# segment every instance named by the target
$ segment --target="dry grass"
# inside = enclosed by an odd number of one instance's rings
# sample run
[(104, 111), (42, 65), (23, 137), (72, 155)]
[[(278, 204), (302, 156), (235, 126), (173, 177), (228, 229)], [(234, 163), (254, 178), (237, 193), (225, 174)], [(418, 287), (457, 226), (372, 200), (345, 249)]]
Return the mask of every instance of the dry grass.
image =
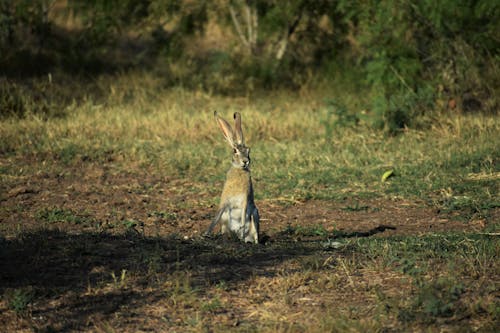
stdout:
[[(85, 161), (110, 162), (126, 171), (149, 166), (170, 177), (190, 177), (196, 187), (221, 181), (228, 163), (228, 150), (213, 120), (213, 111), (217, 110), (228, 118), (235, 111), (242, 112), (247, 143), (252, 147), (253, 172), (257, 182), (257, 195), (267, 199), (276, 198), (292, 201), (302, 198), (341, 198), (347, 195), (364, 196), (394, 195), (409, 198), (430, 198), (434, 205), (467, 206), (476, 211), (497, 205), (494, 174), (498, 172), (498, 151), (494, 143), (499, 140), (500, 124), (498, 117), (481, 115), (440, 116), (428, 122), (432, 125), (426, 130), (407, 130), (404, 135), (389, 137), (363, 124), (353, 128), (336, 126), (329, 107), (321, 102), (321, 97), (310, 96), (303, 98), (284, 93), (260, 98), (243, 97), (239, 98), (220, 97), (177, 89), (167, 91), (158, 89), (158, 83), (153, 78), (132, 73), (107, 82), (111, 91), (107, 103), (97, 104), (91, 101), (68, 106), (67, 117), (46, 120), (35, 115), (23, 119), (11, 118), (2, 121), (0, 150), (13, 161), (24, 155), (47, 164), (46, 168)], [(469, 190), (457, 185), (457, 177), (474, 181)], [(390, 182), (380, 183), (381, 175), (389, 170), (395, 170)], [(483, 175), (480, 181), (468, 177), (470, 173)], [(16, 172), (4, 172), (1, 177), (11, 177)], [(9, 163), (4, 161), (3, 168), (10, 168)], [(483, 182), (489, 182), (488, 186), (481, 188)]]
[[(0, 264), (2, 291), (0, 326), (19, 331), (73, 330), (107, 332), (147, 330), (177, 332), (346, 332), (470, 330), (492, 330), (498, 322), (498, 241), (493, 231), (498, 230), (498, 190), (500, 123), (498, 117), (478, 114), (441, 115), (427, 121), (429, 127), (389, 137), (363, 123), (355, 127), (337, 126), (328, 106), (315, 94), (296, 96), (285, 93), (262, 97), (223, 97), (179, 89), (161, 90), (154, 78), (135, 73), (113, 78), (101, 78), (99, 84), (110, 89), (109, 98), (100, 104), (90, 99), (67, 106), (66, 117), (45, 119), (36, 115), (0, 120), (0, 218)], [(254, 184), (268, 239), (266, 244), (251, 246), (197, 236), (212, 217), (229, 162), (229, 152), (213, 119), (213, 109), (228, 117), (234, 110), (242, 113), (247, 142), (252, 148)], [(383, 183), (380, 176), (390, 168), (395, 174)], [(449, 230), (468, 230), (468, 234), (443, 232)]]

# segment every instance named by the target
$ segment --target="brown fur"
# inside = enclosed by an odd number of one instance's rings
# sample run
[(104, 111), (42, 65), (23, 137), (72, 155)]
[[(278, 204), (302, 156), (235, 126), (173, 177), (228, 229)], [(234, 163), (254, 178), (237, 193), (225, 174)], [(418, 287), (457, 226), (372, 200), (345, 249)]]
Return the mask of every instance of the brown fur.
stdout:
[(222, 193), (220, 207), (224, 205), (227, 199), (238, 195), (243, 192), (247, 195), (253, 195), (250, 171), (242, 169), (235, 168), (231, 168), (227, 173), (226, 180)]
[(241, 241), (258, 243), (259, 223), (259, 214), (254, 202), (253, 190), (249, 167), (250, 163), (249, 148), (245, 146), (241, 126), (241, 117), (238, 112), (234, 114), (235, 124), (234, 132), (230, 125), (215, 112), (214, 115), (226, 139), (233, 149), (232, 165), (227, 174), (226, 181), (222, 192), (219, 210), (215, 218), (207, 230), (206, 235), (210, 234), (217, 223), (222, 220), (221, 231), (223, 234), (230, 233), (235, 234)]

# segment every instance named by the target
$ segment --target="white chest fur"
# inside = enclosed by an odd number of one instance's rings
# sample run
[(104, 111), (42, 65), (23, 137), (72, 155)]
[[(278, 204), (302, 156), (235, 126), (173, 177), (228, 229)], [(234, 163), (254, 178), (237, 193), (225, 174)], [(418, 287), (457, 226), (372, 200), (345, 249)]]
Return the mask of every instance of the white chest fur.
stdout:
[(246, 204), (246, 197), (243, 193), (242, 195), (234, 196), (229, 199), (227, 204), (226, 209), (222, 216), (223, 223), (225, 222), (229, 230), (238, 234), (244, 233), (245, 224), (249, 224), (245, 217), (248, 214), (244, 214), (243, 210), (247, 208), (245, 204)]

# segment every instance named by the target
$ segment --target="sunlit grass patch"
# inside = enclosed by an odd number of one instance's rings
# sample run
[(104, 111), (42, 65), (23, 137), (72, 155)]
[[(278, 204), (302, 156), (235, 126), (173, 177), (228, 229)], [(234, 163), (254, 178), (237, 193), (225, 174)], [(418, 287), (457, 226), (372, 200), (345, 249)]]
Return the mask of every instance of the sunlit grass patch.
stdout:
[[(133, 173), (146, 167), (156, 174), (176, 178), (188, 178), (199, 186), (207, 186), (211, 192), (217, 192), (216, 184), (221, 184), (230, 163), (230, 149), (222, 138), (213, 119), (213, 111), (217, 110), (227, 116), (236, 111), (242, 112), (246, 142), (252, 149), (252, 167), (257, 199), (283, 198), (287, 200), (364, 198), (385, 196), (421, 199), (445, 211), (468, 210), (468, 218), (487, 215), (488, 210), (499, 206), (497, 195), (500, 179), (488, 176), (499, 172), (500, 158), (496, 143), (500, 138), (500, 122), (496, 116), (470, 115), (443, 116), (434, 119), (434, 125), (422, 130), (409, 130), (398, 136), (390, 137), (361, 123), (348, 127), (338, 123), (338, 115), (332, 114), (329, 105), (311, 96), (306, 99), (285, 94), (256, 99), (220, 97), (177, 89), (169, 91), (159, 91), (155, 98), (149, 98), (137, 82), (130, 89), (137, 92), (130, 99), (126, 97), (126, 89), (117, 89), (122, 83), (119, 78), (111, 87), (109, 103), (97, 104), (89, 100), (81, 104), (68, 106), (67, 117), (42, 119), (35, 115), (2, 119), (0, 151), (5, 158), (22, 160), (28, 158), (32, 161), (31, 171), (79, 165), (83, 163), (111, 164), (115, 167)], [(6, 178), (14, 170), (4, 162), (1, 176)], [(380, 180), (388, 170), (392, 171), (390, 179)], [(469, 174), (485, 174), (483, 178), (471, 178)]]
[[(341, 107), (316, 94), (283, 92), (265, 96), (224, 97), (179, 88), (163, 90), (153, 78), (126, 73), (97, 79), (100, 91), (109, 91), (109, 96), (102, 100), (88, 98), (61, 106), (50, 104), (57, 117), (28, 112), (20, 116), (0, 119), (0, 232), (0, 264), (5, 287), (0, 303), (0, 316), (31, 317), (31, 311), (50, 325), (39, 330), (57, 330), (63, 317), (72, 317), (67, 329), (92, 329), (86, 315), (98, 331), (120, 331), (152, 322), (149, 330), (264, 332), (349, 332), (438, 330), (444, 326), (469, 331), (492, 328), (498, 320), (499, 225), (492, 217), (498, 216), (500, 119), (492, 114), (429, 114), (418, 128), (404, 129), (394, 137), (369, 126), (357, 95), (342, 97), (349, 105)], [(242, 113), (245, 138), (252, 151), (252, 174), (257, 204), (262, 211), (264, 242), (255, 246), (217, 238), (202, 238), (199, 233), (214, 216), (232, 153), (213, 119), (214, 109), (229, 119), (234, 111)], [(443, 231), (454, 222), (453, 231), (463, 227), (469, 233), (431, 233), (426, 227), (437, 221)], [(346, 216), (352, 217), (337, 231), (337, 225)], [(380, 218), (396, 223), (384, 227)], [(386, 207), (402, 201), (393, 211)]]

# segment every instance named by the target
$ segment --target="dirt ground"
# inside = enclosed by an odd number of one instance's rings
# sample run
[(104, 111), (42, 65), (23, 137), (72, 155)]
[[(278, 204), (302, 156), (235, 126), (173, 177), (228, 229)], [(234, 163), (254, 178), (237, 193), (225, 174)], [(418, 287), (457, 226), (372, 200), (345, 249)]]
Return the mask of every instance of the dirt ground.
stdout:
[[(83, 219), (84, 223), (52, 222), (50, 227), (59, 227), (69, 231), (95, 230), (97, 224), (105, 231), (113, 231), (118, 221), (134, 221), (140, 224), (136, 227), (146, 236), (176, 234), (190, 238), (201, 234), (206, 230), (217, 210), (216, 206), (206, 204), (208, 198), (219, 193), (210, 193), (199, 185), (192, 184), (188, 181), (135, 173), (131, 174), (108, 167), (90, 166), (68, 169), (63, 173), (39, 173), (34, 177), (20, 177), (4, 185), (0, 196), (2, 231), (7, 235), (19, 226), (24, 231), (43, 227), (37, 215), (41, 210), (59, 208), (69, 210)], [(378, 199), (353, 199), (342, 202), (315, 200), (299, 201), (283, 199), (257, 201), (261, 217), (261, 232), (269, 237), (289, 226), (323, 226), (326, 230), (371, 235), (386, 236), (400, 234), (417, 234), (433, 232), (460, 230), (481, 231), (489, 221), (499, 218), (498, 208), (488, 219), (479, 217), (465, 222), (459, 218), (460, 213), (442, 214), (438, 209), (426, 206), (423, 202), (391, 198)]]
[[(250, 325), (243, 318), (252, 319), (255, 304), (244, 300), (249, 289), (256, 288), (255, 298), (265, 303), (269, 296), (258, 292), (260, 284), (273, 283), (283, 271), (292, 272), (298, 259), (321, 250), (314, 243), (314, 234), (307, 239), (286, 231), (299, 227), (345, 237), (385, 237), (393, 235), (418, 235), (443, 231), (481, 231), (491, 222), (500, 219), (499, 209), (493, 211), (488, 218), (477, 218), (465, 222), (457, 216), (442, 213), (420, 202), (389, 198), (338, 202), (314, 200), (305, 201), (257, 200), (262, 219), (261, 223), (262, 243), (256, 250), (248, 251), (249, 245), (227, 243), (220, 239), (201, 239), (217, 208), (206, 203), (216, 194), (188, 181), (135, 172), (128, 174), (111, 166), (84, 165), (65, 169), (61, 172), (37, 172), (35, 176), (9, 178), (1, 185), (0, 206), (0, 293), (6, 295), (14, 290), (26, 290), (33, 295), (27, 314), (21, 316), (13, 311), (4, 297), (0, 304), (0, 326), (10, 331), (114, 331), (164, 331), (184, 331), (178, 322), (190, 311), (189, 306), (178, 309), (175, 304), (193, 302), (188, 291), (169, 294), (169, 284), (175, 275), (180, 281), (188, 279), (191, 287), (207, 290), (195, 294), (209, 303), (214, 296), (208, 287), (225, 283), (228, 287), (218, 289), (217, 299), (226, 304), (238, 301), (239, 305), (232, 310), (208, 307), (207, 315), (224, 327)], [(403, 288), (400, 277), (389, 274), (370, 277), (393, 287)], [(319, 306), (316, 301), (305, 294), (296, 298), (297, 310), (304, 305)], [(332, 298), (357, 300), (352, 294), (344, 293), (339, 288)], [(344, 282), (348, 285), (354, 284), (355, 276)], [(366, 302), (361, 295), (356, 302), (360, 304)], [(124, 282), (124, 269), (130, 282)], [(325, 254), (325, 263), (332, 254)], [(61, 214), (51, 215), (55, 210)], [(173, 307), (175, 314), (169, 312)]]

